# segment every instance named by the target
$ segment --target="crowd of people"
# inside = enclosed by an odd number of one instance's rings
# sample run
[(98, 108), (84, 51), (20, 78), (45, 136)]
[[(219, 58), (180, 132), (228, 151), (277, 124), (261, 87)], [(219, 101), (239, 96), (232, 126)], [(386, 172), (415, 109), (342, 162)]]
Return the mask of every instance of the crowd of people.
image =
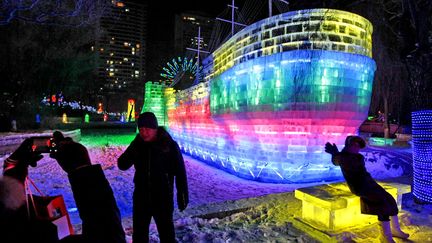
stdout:
[[(4, 242), (45, 242), (126, 243), (126, 238), (121, 222), (121, 215), (115, 200), (112, 189), (99, 164), (92, 164), (87, 149), (81, 144), (64, 137), (61, 132), (53, 132), (53, 149), (49, 154), (67, 174), (82, 223), (82, 235), (72, 235), (59, 239), (56, 228), (51, 222), (31, 217), (27, 210), (26, 191), (24, 187), (28, 173), (28, 166), (35, 166), (43, 156), (32, 149), (33, 143), (31, 138), (25, 140), (14, 153), (5, 160), (3, 166), (3, 177), (0, 181), (0, 236)], [(125, 170), (133, 165), (136, 169), (134, 199), (134, 225), (133, 242), (149, 242), (148, 229), (152, 216), (157, 225), (161, 242), (175, 242), (174, 226), (173, 221), (173, 186), (175, 181), (179, 208), (182, 212), (187, 206), (188, 202), (187, 178), (183, 158), (177, 144), (163, 128), (158, 126), (157, 119), (153, 113), (147, 112), (140, 115), (138, 122), (139, 133), (118, 161), (119, 168)]]
[[(72, 235), (59, 239), (56, 227), (50, 222), (31, 217), (25, 187), (29, 166), (35, 166), (43, 156), (34, 150), (32, 138), (27, 139), (4, 161), (3, 176), (0, 181), (0, 236), (4, 242), (65, 242), (122, 243), (126, 242), (125, 233), (122, 226), (120, 213), (112, 189), (99, 164), (92, 164), (87, 150), (83, 145), (63, 136), (62, 132), (54, 132), (51, 146), (50, 155), (67, 174), (82, 223), (82, 234)], [(135, 166), (133, 202), (133, 243), (149, 242), (149, 227), (151, 219), (155, 221), (161, 242), (176, 242), (173, 220), (174, 202), (174, 183), (177, 191), (177, 204), (180, 211), (185, 210), (188, 204), (188, 188), (186, 171), (182, 155), (178, 145), (163, 127), (159, 127), (155, 115), (149, 111), (139, 115), (137, 122), (139, 133), (118, 159), (119, 170), (127, 170)], [(345, 179), (352, 193), (360, 197), (362, 213), (377, 215), (381, 231), (382, 242), (394, 242), (393, 236), (405, 239), (410, 236), (400, 229), (398, 218), (398, 209), (394, 198), (375, 182), (365, 168), (364, 158), (359, 152), (367, 143), (359, 136), (348, 136), (345, 142), (345, 146), (340, 152), (335, 144), (325, 143), (325, 152), (331, 153), (333, 165), (340, 166)]]

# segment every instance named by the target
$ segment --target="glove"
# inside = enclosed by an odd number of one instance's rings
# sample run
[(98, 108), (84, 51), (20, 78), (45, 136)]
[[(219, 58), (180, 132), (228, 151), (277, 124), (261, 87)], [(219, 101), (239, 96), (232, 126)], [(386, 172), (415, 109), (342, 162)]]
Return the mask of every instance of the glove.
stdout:
[(34, 167), (37, 165), (37, 161), (44, 157), (39, 153), (34, 152), (32, 149), (33, 141), (31, 138), (27, 138), (17, 149), (9, 158), (10, 160), (19, 161), (19, 163), (24, 165), (25, 166), (32, 165), (30, 166)]
[(28, 165), (35, 167), (37, 163), (43, 156), (39, 153), (32, 151), (33, 140), (31, 138), (27, 138), (27, 139), (23, 141), (19, 147), (14, 151), (10, 157), (5, 160), (3, 167), (3, 174), (14, 177), (19, 180), (23, 182), (28, 174)]
[(178, 192), (177, 195), (177, 202), (179, 211), (181, 212), (185, 210), (187, 206), (189, 201), (188, 196), (188, 195), (184, 193)]
[(337, 147), (334, 143), (332, 144), (328, 142), (325, 145), (325, 152), (330, 154), (333, 155), (339, 152), (338, 148)]
[(50, 152), (50, 157), (56, 159), (61, 168), (68, 174), (69, 174), (82, 167), (91, 166), (91, 161), (87, 150), (82, 144), (74, 142), (70, 137), (65, 138), (61, 132), (56, 131), (53, 135), (54, 141), (56, 149), (51, 153)]

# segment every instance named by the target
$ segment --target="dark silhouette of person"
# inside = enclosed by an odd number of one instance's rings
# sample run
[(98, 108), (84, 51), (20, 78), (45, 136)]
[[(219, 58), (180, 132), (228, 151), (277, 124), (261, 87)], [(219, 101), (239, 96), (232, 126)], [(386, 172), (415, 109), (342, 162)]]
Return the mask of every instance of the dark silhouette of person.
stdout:
[(344, 177), (351, 192), (360, 197), (361, 203), (361, 213), (366, 214), (377, 215), (380, 224), (381, 240), (384, 242), (394, 242), (393, 236), (404, 239), (408, 238), (409, 234), (404, 233), (400, 228), (399, 221), (397, 216), (398, 212), (398, 208), (395, 199), (373, 179), (366, 169), (364, 160), (364, 156), (359, 153), (360, 149), (364, 148), (366, 145), (365, 141), (360, 136), (348, 136), (345, 142), (345, 146), (341, 152), (339, 152), (337, 146), (328, 142), (325, 145), (325, 152), (332, 154), (332, 163), (335, 165), (340, 166)]
[[(53, 224), (47, 222), (29, 218), (27, 212), (26, 205), (13, 209), (2, 206), (0, 234), (2, 238), (7, 242), (53, 242), (118, 243), (126, 243), (125, 234), (121, 222), (120, 213), (113, 195), (113, 191), (102, 170), (99, 164), (92, 165), (87, 150), (82, 144), (74, 142), (69, 138), (64, 138), (62, 133), (54, 132), (54, 138), (55, 150), (51, 152), (50, 156), (56, 159), (58, 163), (67, 174), (82, 223), (82, 234), (69, 236), (59, 241), (57, 235), (57, 230)], [(32, 150), (33, 139), (26, 139), (20, 146), (4, 163), (3, 170), (4, 178), (17, 181), (21, 188), (21, 194), (25, 199), (25, 193), (23, 184), (28, 174), (28, 165), (36, 166), (36, 162), (44, 156)], [(2, 195), (0, 201), (5, 202), (9, 197)]]
[(188, 190), (186, 173), (183, 158), (178, 145), (171, 137), (165, 129), (158, 126), (157, 120), (154, 114), (150, 112), (144, 112), (138, 117), (137, 124), (139, 129), (139, 133), (124, 152), (118, 159), (118, 167), (122, 170), (127, 170), (133, 165), (135, 168), (134, 182), (135, 186), (133, 197), (133, 243), (149, 242), (149, 225), (152, 217), (154, 218), (158, 231), (161, 242), (175, 242), (175, 234), (173, 220), (173, 211), (174, 207), (173, 196), (174, 179), (176, 184), (177, 194), (177, 201), (179, 210), (182, 211), (187, 207), (188, 201)]

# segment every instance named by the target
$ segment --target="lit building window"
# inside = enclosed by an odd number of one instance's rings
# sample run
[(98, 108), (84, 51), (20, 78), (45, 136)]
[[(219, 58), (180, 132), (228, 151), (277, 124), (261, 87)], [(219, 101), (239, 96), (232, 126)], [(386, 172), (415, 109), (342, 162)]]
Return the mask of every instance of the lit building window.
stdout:
[(129, 9), (125, 9), (125, 12), (129, 12)]
[(136, 44), (136, 48), (140, 48), (140, 44)]
[(113, 72), (109, 72), (109, 76), (111, 77), (115, 75), (114, 74)]
[(104, 50), (104, 48), (100, 48), (100, 51), (103, 52)]
[(116, 6), (119, 7), (124, 7), (125, 6), (123, 2), (117, 2)]
[(135, 74), (139, 74), (139, 71), (137, 70), (135, 70)]
[(91, 46), (91, 51), (94, 51), (94, 46)]
[(110, 56), (114, 56), (114, 53), (110, 53)]
[(127, 62), (128, 60), (128, 58), (123, 58), (123, 61)]

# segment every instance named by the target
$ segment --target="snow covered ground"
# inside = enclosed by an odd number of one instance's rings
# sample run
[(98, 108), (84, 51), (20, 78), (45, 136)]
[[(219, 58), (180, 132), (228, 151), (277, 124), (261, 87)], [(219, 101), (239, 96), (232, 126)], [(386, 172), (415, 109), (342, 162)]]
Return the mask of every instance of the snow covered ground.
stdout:
[[(184, 155), (190, 192), (190, 202), (188, 207), (182, 214), (176, 210), (174, 214), (177, 238), (179, 242), (316, 242), (307, 234), (293, 227), (291, 221), (301, 213), (301, 202), (294, 198), (293, 192), (296, 188), (309, 186), (314, 184), (277, 184), (261, 183), (242, 179), (222, 171), (213, 168), (190, 157)], [(95, 145), (84, 138), (82, 142), (88, 147), (93, 163), (100, 163), (103, 167), (105, 173), (113, 188), (123, 219), (123, 224), (129, 237), (132, 232), (132, 221), (131, 217), (132, 209), (133, 176), (134, 170), (119, 171), (116, 166), (116, 161), (126, 146), (124, 142), (119, 146), (112, 142)], [(386, 149), (368, 148), (365, 152), (368, 169), (375, 178), (409, 182), (412, 173), (411, 164), (411, 151), (407, 149)], [(40, 188), (44, 192), (50, 195), (63, 194), (75, 227), (79, 232), (80, 226), (80, 220), (77, 213), (67, 178), (55, 161), (47, 157), (39, 162), (37, 168), (30, 168), (30, 176)], [(404, 199), (404, 207), (401, 216), (403, 228), (411, 234), (410, 242), (432, 242), (432, 206), (415, 204), (411, 195)], [(371, 242), (379, 242), (375, 238), (379, 233), (374, 225), (366, 228), (349, 229), (343, 234), (342, 241)], [(150, 233), (152, 242), (158, 242), (156, 226), (152, 223)], [(1, 165), (4, 158), (0, 158)]]

